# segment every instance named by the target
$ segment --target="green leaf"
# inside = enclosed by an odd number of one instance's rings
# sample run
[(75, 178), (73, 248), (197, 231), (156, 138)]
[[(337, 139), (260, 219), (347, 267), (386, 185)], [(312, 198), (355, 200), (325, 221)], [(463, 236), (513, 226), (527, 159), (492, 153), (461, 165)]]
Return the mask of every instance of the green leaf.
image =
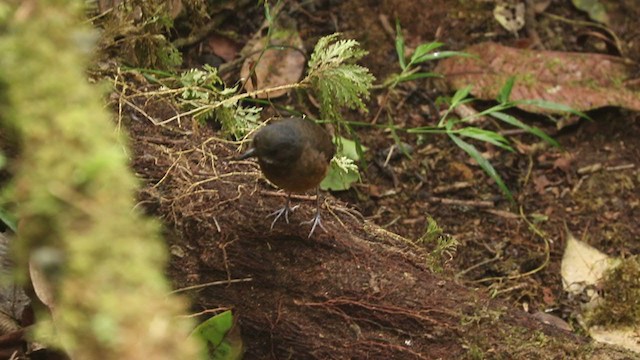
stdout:
[(555, 112), (565, 112), (573, 114), (587, 119), (592, 120), (589, 116), (582, 112), (575, 110), (569, 106), (562, 104), (548, 101), (539, 99), (533, 99), (531, 100), (521, 100), (514, 102), (514, 105), (518, 105), (523, 104), (536, 106), (545, 109), (553, 110)]
[(418, 72), (420, 73), (416, 73), (405, 75), (401, 75), (396, 79), (397, 83), (415, 80), (424, 78), (437, 77), (444, 77), (440, 74), (433, 73), (429, 72)]
[(234, 328), (233, 313), (229, 310), (212, 317), (199, 325), (195, 328), (191, 335), (202, 340), (206, 344), (207, 352), (206, 358), (210, 360), (236, 360), (242, 358), (243, 348), (243, 344), (238, 332), (237, 328)]
[(467, 137), (482, 141), (487, 142), (512, 152), (514, 151), (512, 147), (508, 145), (508, 140), (504, 137), (496, 132), (484, 130), (476, 127), (466, 127), (455, 131), (456, 134)]
[(494, 112), (489, 114), (489, 115), (498, 119), (506, 123), (511, 125), (522, 129), (540, 138), (555, 147), (560, 147), (560, 144), (555, 140), (549, 136), (542, 130), (536, 127), (532, 127), (523, 123), (516, 118), (510, 115), (500, 112)]
[(396, 18), (396, 32), (395, 45), (396, 51), (399, 61), (401, 67), (403, 71), (407, 68), (405, 56), (405, 43), (402, 31), (399, 20)]
[[(513, 197), (510, 191), (501, 178), (495, 169), (480, 153), (473, 145), (466, 142), (457, 136), (453, 133), (449, 133), (448, 135), (456, 145), (472, 157), (478, 164), (496, 183), (505, 196), (511, 201), (514, 201)], [(450, 131), (452, 124), (447, 122), (447, 127)]]
[(443, 43), (437, 42), (433, 42), (429, 43), (425, 43), (418, 46), (411, 57), (410, 64), (416, 64), (424, 61), (420, 61), (421, 58), (425, 56), (432, 51), (444, 45)]
[(426, 133), (435, 134), (439, 134), (448, 133), (448, 131), (447, 130), (437, 126), (426, 126), (424, 127), (419, 127), (407, 129), (407, 133), (415, 133), (422, 134)]
[(342, 155), (356, 162), (360, 160), (360, 154), (365, 152), (368, 149), (362, 145), (361, 150), (363, 152), (358, 152), (357, 147), (357, 142), (343, 137), (337, 136), (335, 142), (341, 144), (341, 145), (338, 151), (338, 156)]
[(441, 59), (456, 56), (467, 57), (471, 57), (472, 55), (463, 52), (453, 51), (444, 51), (440, 52), (436, 52), (429, 54), (425, 54), (419, 57), (412, 57), (410, 64), (417, 64), (432, 60)]
[(498, 96), (497, 100), (501, 103), (505, 103), (508, 102), (513, 86), (515, 82), (515, 78), (516, 77), (513, 76), (509, 77), (505, 84), (501, 89)]
[(468, 96), (473, 86), (469, 85), (465, 87), (464, 88), (458, 89), (451, 99), (451, 107), (455, 107), (457, 105), (464, 99)]
[(0, 222), (4, 223), (7, 227), (13, 231), (14, 233), (17, 232), (17, 222), (15, 218), (4, 209), (0, 207)]
[(591, 19), (601, 23), (608, 24), (609, 22), (609, 17), (603, 4), (602, 4), (597, 0), (572, 0), (572, 2), (576, 8), (577, 8), (588, 13)]
[(332, 161), (328, 173), (319, 186), (322, 190), (341, 191), (347, 190), (356, 182), (360, 179), (359, 173), (356, 165), (355, 168), (345, 168), (338, 165), (336, 161)]

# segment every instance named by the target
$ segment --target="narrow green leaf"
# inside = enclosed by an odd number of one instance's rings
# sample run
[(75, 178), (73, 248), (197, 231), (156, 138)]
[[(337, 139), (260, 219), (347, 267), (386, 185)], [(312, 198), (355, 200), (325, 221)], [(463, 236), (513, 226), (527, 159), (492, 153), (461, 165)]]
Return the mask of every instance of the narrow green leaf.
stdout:
[(424, 78), (437, 77), (443, 77), (442, 75), (434, 73), (428, 72), (429, 73), (423, 72), (418, 72), (420, 73), (415, 73), (403, 76), (399, 76), (397, 80), (397, 83), (415, 80)]
[(489, 114), (491, 116), (513, 126), (520, 128), (540, 138), (555, 147), (560, 147), (560, 144), (554, 139), (549, 136), (542, 130), (536, 127), (532, 127), (525, 124), (516, 118), (510, 115), (504, 113), (498, 112), (494, 112)]
[(400, 65), (403, 71), (407, 68), (405, 56), (405, 43), (400, 23), (398, 19), (396, 19), (396, 31), (395, 46)]
[(482, 141), (487, 142), (509, 151), (514, 151), (512, 147), (507, 143), (509, 143), (507, 139), (501, 135), (493, 131), (489, 131), (474, 127), (466, 127), (459, 130), (455, 131), (456, 134), (467, 137)]
[[(453, 133), (449, 133), (448, 135), (456, 145), (472, 157), (478, 164), (496, 183), (505, 196), (511, 201), (514, 201), (512, 194), (499, 175), (495, 169), (480, 153), (473, 145), (466, 142), (457, 136)], [(448, 130), (451, 130), (453, 124), (448, 121), (447, 126)]]
[(469, 85), (465, 87), (464, 88), (458, 89), (451, 99), (451, 107), (455, 107), (457, 105), (464, 99), (468, 96), (473, 86)]
[(509, 100), (512, 89), (515, 82), (515, 76), (510, 76), (504, 85), (500, 90), (497, 100), (501, 103), (505, 103)]
[(472, 55), (463, 52), (453, 51), (444, 51), (440, 52), (434, 52), (429, 54), (425, 54), (419, 57), (415, 57), (415, 53), (411, 60), (411, 64), (417, 64), (432, 60), (447, 58), (455, 56), (466, 57), (472, 57)]
[(428, 133), (441, 134), (449, 132), (441, 127), (430, 126), (426, 126), (428, 127), (419, 127), (407, 129), (407, 133), (417, 133), (419, 134), (424, 133)]
[(436, 49), (444, 45), (443, 43), (437, 42), (433, 42), (429, 43), (424, 43), (418, 46), (411, 57), (410, 64), (416, 64), (422, 62), (424, 62), (419, 60), (420, 59), (427, 54)]
[(516, 105), (524, 104), (531, 105), (546, 109), (551, 110), (558, 112), (565, 112), (573, 114), (587, 119), (592, 120), (589, 116), (582, 112), (575, 110), (567, 105), (553, 102), (539, 99), (533, 99), (531, 100), (521, 100), (513, 103)]

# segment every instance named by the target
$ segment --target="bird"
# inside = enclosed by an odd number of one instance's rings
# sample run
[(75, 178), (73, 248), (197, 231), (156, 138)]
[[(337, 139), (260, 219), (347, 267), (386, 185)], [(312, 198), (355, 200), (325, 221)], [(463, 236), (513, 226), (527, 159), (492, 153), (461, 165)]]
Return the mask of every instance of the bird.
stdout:
[(256, 156), (261, 170), (267, 179), (280, 188), (287, 192), (285, 206), (268, 215), (267, 217), (276, 216), (271, 225), (271, 230), (279, 218), (284, 216), (286, 222), (289, 223), (289, 216), (299, 205), (290, 208), (291, 192), (300, 193), (316, 188), (316, 207), (314, 216), (311, 220), (300, 223), (312, 225), (308, 238), (312, 236), (318, 225), (326, 232), (321, 222), (319, 185), (326, 175), (331, 161), (335, 154), (336, 148), (329, 133), (319, 125), (312, 121), (299, 117), (289, 117), (273, 121), (258, 131), (253, 138), (251, 147), (237, 159), (241, 160)]

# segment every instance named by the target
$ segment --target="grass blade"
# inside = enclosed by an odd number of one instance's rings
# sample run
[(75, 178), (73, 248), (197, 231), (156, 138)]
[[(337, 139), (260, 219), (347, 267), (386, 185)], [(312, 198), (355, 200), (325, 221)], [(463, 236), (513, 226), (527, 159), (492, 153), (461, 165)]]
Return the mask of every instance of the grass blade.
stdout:
[(495, 132), (481, 129), (476, 127), (465, 127), (454, 132), (457, 134), (466, 137), (472, 138), (481, 141), (487, 142), (509, 151), (514, 152), (513, 148), (509, 144), (507, 139), (501, 135)]
[(592, 120), (589, 116), (582, 112), (575, 110), (569, 106), (564, 104), (538, 99), (533, 99), (531, 100), (521, 100), (513, 103), (515, 105), (519, 105), (523, 104), (527, 105), (531, 105), (545, 109), (550, 110), (557, 112), (565, 112), (573, 114), (587, 119)]
[(500, 89), (497, 100), (501, 103), (505, 103), (509, 101), (509, 98), (512, 91), (513, 86), (515, 82), (515, 77), (511, 76), (506, 82), (504, 86)]
[(399, 20), (396, 18), (396, 30), (395, 45), (396, 51), (399, 61), (400, 65), (403, 71), (407, 68), (405, 56), (405, 43), (402, 31)]
[(512, 116), (505, 113), (499, 112), (495, 112), (488, 114), (491, 116), (506, 123), (524, 130), (540, 138), (555, 147), (560, 147), (560, 145), (557, 141), (546, 134), (545, 132), (538, 128), (527, 125), (522, 122), (516, 118)]
[(422, 58), (432, 51), (444, 45), (443, 43), (437, 42), (433, 42), (429, 43), (425, 43), (418, 46), (411, 57), (410, 64), (418, 64), (427, 60), (421, 60)]
[(473, 145), (466, 142), (459, 137), (452, 133), (449, 133), (448, 135), (456, 145), (472, 157), (478, 164), (496, 183), (505, 196), (511, 201), (514, 202), (512, 194), (499, 175), (495, 169), (490, 163), (489, 161), (482, 157), (480, 153)]

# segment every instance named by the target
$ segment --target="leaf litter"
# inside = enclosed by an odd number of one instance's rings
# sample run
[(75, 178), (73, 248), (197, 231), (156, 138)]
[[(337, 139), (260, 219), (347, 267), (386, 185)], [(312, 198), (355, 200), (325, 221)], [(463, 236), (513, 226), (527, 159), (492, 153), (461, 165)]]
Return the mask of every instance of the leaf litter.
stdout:
[[(640, 92), (626, 86), (635, 67), (623, 58), (594, 53), (580, 53), (553, 51), (539, 51), (513, 48), (490, 42), (485, 42), (468, 47), (464, 51), (474, 56), (449, 58), (441, 61), (436, 68), (436, 72), (444, 75), (448, 86), (454, 89), (460, 89), (470, 85), (472, 95), (483, 100), (491, 100), (498, 97), (500, 89), (511, 76), (517, 78), (510, 97), (513, 101), (537, 99), (566, 105), (577, 111), (586, 111), (607, 106), (616, 106), (640, 112)], [(557, 109), (543, 108), (528, 104), (521, 104), (517, 106), (524, 110), (537, 113), (558, 113)]]

